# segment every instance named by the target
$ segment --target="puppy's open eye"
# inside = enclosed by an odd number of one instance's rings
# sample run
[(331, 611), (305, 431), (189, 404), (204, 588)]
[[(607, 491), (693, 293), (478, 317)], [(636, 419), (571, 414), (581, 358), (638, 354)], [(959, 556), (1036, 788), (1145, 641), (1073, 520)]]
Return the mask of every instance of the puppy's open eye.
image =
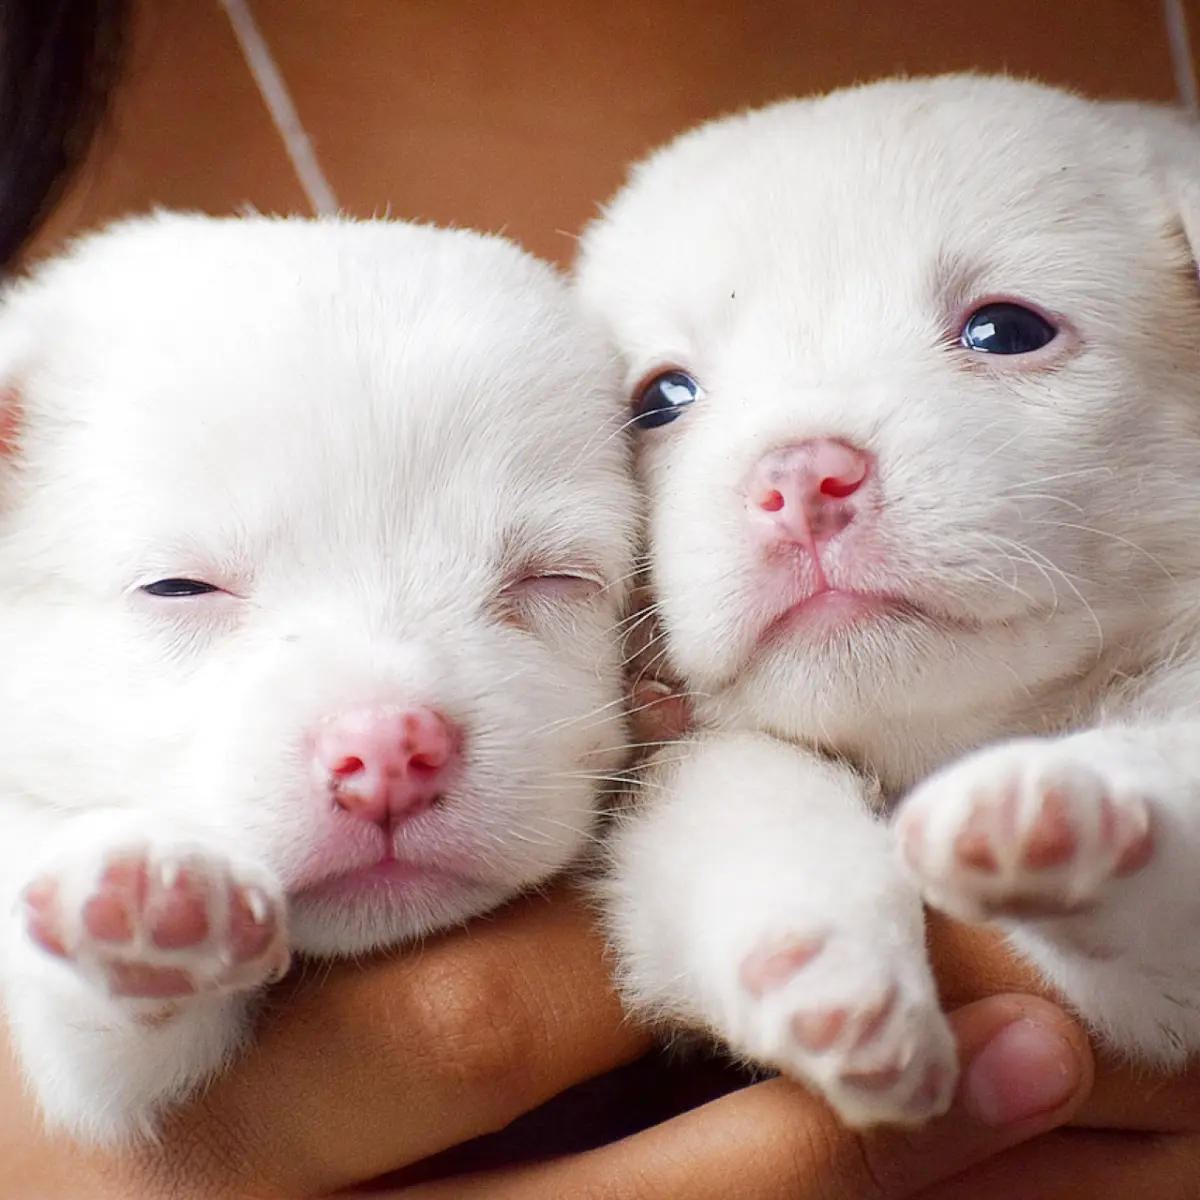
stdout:
[(148, 595), (163, 598), (182, 598), (193, 597), (223, 591), (219, 587), (202, 581), (180, 578), (168, 578), (144, 585), (139, 590)]
[(996, 302), (983, 305), (966, 320), (959, 338), (960, 345), (969, 350), (984, 353), (1002, 355), (1021, 355), (1031, 353), (1046, 346), (1057, 337), (1058, 331), (1047, 319), (1034, 310), (1012, 302)]
[(633, 399), (633, 424), (641, 429), (655, 428), (672, 422), (697, 400), (701, 394), (699, 386), (691, 376), (680, 370), (669, 370), (654, 376), (638, 388)]

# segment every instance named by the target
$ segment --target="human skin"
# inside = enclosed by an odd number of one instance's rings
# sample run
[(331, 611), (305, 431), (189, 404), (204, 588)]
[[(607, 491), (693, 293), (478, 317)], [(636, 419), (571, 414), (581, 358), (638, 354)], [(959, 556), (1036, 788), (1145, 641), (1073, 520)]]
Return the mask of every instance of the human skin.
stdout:
[[(85, 1151), (42, 1131), (11, 1066), (0, 1076), (0, 1193), (46, 1200), (87, 1195), (98, 1200), (297, 1200), (360, 1185), (500, 1128), (573, 1084), (635, 1060), (650, 1046), (647, 1034), (624, 1020), (610, 989), (603, 950), (583, 901), (562, 893), (519, 902), (493, 918), (397, 956), (293, 979), (284, 985), (252, 1051), (167, 1126), (161, 1146), (124, 1154)], [(599, 1197), (867, 1198), (1011, 1196), (1014, 1178), (1028, 1197), (1191, 1196), (1200, 1166), (1200, 1072), (1167, 1081), (1100, 1064), (1093, 1087), (1093, 1061), (1082, 1032), (1061, 1010), (1033, 994), (1037, 981), (990, 935), (939, 921), (933, 927), (934, 955), (965, 1063), (964, 1084), (952, 1112), (922, 1131), (857, 1133), (844, 1129), (820, 1102), (784, 1079), (750, 1085), (625, 1140), (589, 1152), (491, 1173), (367, 1191), (411, 1200)], [(1003, 1118), (1024, 1099), (1035, 1115), (1013, 1122)], [(1030, 1142), (1029, 1138), (1070, 1121), (1073, 1125)]]

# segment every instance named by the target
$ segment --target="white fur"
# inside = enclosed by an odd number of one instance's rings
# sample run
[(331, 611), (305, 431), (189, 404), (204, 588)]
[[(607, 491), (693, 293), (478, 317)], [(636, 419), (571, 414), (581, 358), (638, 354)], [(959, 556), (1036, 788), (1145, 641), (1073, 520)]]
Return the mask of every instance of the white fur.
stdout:
[[(250, 1002), (293, 952), (354, 955), (464, 920), (565, 867), (591, 836), (600, 780), (622, 765), (625, 738), (617, 628), (631, 565), (637, 510), (612, 351), (573, 311), (566, 287), (549, 268), (501, 239), (381, 221), (225, 220), (162, 214), (88, 238), (6, 294), (0, 314), (0, 403), (17, 416), (18, 446), (0, 457), (0, 726), (2, 1000), (26, 1074), (50, 1120), (87, 1139), (117, 1139), (152, 1131), (158, 1114), (227, 1061), (246, 1035)], [(340, 813), (310, 776), (311, 735), (327, 718), (371, 704), (428, 704), (463, 727), (464, 767), (442, 802), (393, 833), (399, 857), (455, 867), (468, 881), (365, 894), (350, 904), (303, 895), (321, 877), (374, 861), (376, 828)], [(277, 939), (248, 974), (232, 973), (222, 939), (180, 953), (133, 946), (134, 959), (190, 970), (200, 993), (173, 1005), (110, 997), (102, 970), (113, 948), (87, 941), (79, 919), (98, 873), (122, 854), (144, 860), (157, 887), (189, 869), (209, 880), (214, 924), (240, 885), (257, 922), (280, 922)], [(74, 962), (52, 958), (31, 943), (20, 895), (32, 880), (55, 880)], [(175, 601), (142, 595), (138, 586), (166, 576), (214, 580), (238, 595)]]
[[(610, 917), (629, 998), (645, 1010), (710, 1026), (743, 1052), (811, 1080), (854, 1122), (919, 1120), (950, 1102), (953, 1053), (925, 960), (918, 894), (964, 915), (1007, 917), (1016, 942), (1115, 1046), (1165, 1065), (1200, 1047), (1200, 901), (1200, 417), (1200, 134), (1166, 109), (1097, 103), (1027, 82), (960, 76), (875, 84), (727, 118), (692, 131), (644, 162), (584, 238), (577, 286), (586, 307), (606, 321), (626, 359), (628, 388), (670, 366), (690, 371), (703, 394), (675, 423), (639, 434), (641, 474), (649, 490), (652, 571), (668, 667), (690, 690), (702, 734), (660, 753), (641, 805), (616, 838)], [(818, 636), (793, 633), (758, 644), (763, 625), (806, 593), (806, 566), (771, 567), (746, 532), (740, 483), (765, 450), (814, 436), (844, 439), (877, 455), (873, 512), (831, 545), (826, 570), (834, 584), (900, 597), (924, 611)], [(955, 344), (964, 316), (995, 296), (1028, 300), (1064, 321), (1059, 349), (1039, 363), (975, 356)], [(756, 955), (816, 936), (827, 947), (763, 997), (746, 989), (744, 965)], [(1024, 860), (1031, 829), (1063, 821), (1076, 846), (1070, 861), (1044, 872)], [(900, 817), (904, 856), (865, 814), (917, 786)], [(983, 828), (998, 859), (998, 873), (970, 870), (964, 847)], [(1122, 876), (1117, 861), (1148, 825), (1154, 844), (1147, 864)], [(796, 1031), (834, 1015), (841, 1032), (817, 1053)], [(1035, 902), (1053, 914), (1021, 920), (1021, 907)], [(875, 1079), (857, 1079), (873, 1051)]]

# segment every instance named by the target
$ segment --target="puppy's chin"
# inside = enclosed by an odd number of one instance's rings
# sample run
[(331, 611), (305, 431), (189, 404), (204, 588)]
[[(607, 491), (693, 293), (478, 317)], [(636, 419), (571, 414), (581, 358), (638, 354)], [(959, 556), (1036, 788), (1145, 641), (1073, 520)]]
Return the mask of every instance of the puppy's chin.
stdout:
[(460, 924), (500, 904), (522, 890), (518, 885), (500, 885), (432, 872), (404, 874), (398, 871), (391, 878), (345, 877), (313, 891), (291, 898), (290, 931), (293, 945), (299, 954), (316, 957), (351, 957), (374, 952)]
[[(1032, 613), (1021, 619), (986, 622), (947, 621), (911, 610), (874, 613), (836, 628), (781, 630), (731, 667), (725, 678), (691, 679), (698, 721), (718, 727), (761, 729), (787, 739), (823, 744), (847, 755), (873, 759), (873, 768), (890, 787), (904, 787), (933, 765), (946, 748), (966, 743), (978, 724), (1000, 725), (1037, 696), (1048, 709), (1056, 703), (1058, 680), (1083, 680), (1099, 662), (1094, 627), (1085, 613)], [(699, 661), (701, 647), (691, 647)]]
[[(757, 639), (747, 639), (746, 653), (728, 665), (724, 678), (708, 680), (711, 691), (753, 697), (753, 706), (775, 714), (791, 710), (826, 713), (883, 707), (898, 691), (912, 695), (912, 687), (937, 664), (969, 652), (968, 635), (905, 606), (863, 605), (850, 599), (843, 603), (829, 602), (827, 612), (787, 615)], [(797, 722), (802, 729), (811, 722), (805, 720)]]
[(1076, 615), (1039, 609), (1013, 612), (1010, 607), (975, 608), (956, 598), (948, 601), (931, 588), (909, 596), (899, 589), (883, 592), (831, 589), (786, 606), (750, 597), (759, 588), (728, 594), (717, 604), (689, 587), (664, 598), (663, 609), (679, 618), (670, 622), (669, 655), (675, 672), (711, 694), (727, 690), (744, 678), (752, 681), (753, 690), (784, 701), (795, 694), (820, 691), (823, 705), (862, 704), (864, 689), (879, 703), (893, 692), (884, 679), (899, 681), (900, 693), (911, 703), (911, 689), (948, 662), (968, 660), (1019, 631), (1036, 634), (1054, 619), (1070, 626)]

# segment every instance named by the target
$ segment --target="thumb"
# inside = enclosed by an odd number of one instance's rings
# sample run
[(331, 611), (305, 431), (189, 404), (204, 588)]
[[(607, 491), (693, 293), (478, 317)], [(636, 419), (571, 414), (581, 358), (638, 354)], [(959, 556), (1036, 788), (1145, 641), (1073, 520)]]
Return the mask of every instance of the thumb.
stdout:
[(950, 1019), (959, 1045), (961, 1076), (955, 1103), (946, 1115), (918, 1131), (877, 1130), (860, 1135), (855, 1151), (861, 1176), (851, 1187), (811, 1191), (814, 1196), (846, 1194), (878, 1200), (900, 1200), (957, 1175), (992, 1156), (1067, 1122), (1089, 1097), (1095, 1070), (1086, 1034), (1060, 1007), (1035, 996), (1007, 995), (980, 1000), (957, 1011)]
[(1070, 1119), (1091, 1090), (1093, 1065), (1085, 1034), (1060, 1008), (1036, 996), (1010, 995), (986, 998), (957, 1011), (951, 1018), (959, 1046), (962, 1074), (956, 1101), (946, 1115), (917, 1130), (881, 1129), (865, 1132), (848, 1130), (821, 1101), (788, 1080), (776, 1079), (743, 1089), (626, 1140), (583, 1155), (414, 1188), (403, 1193), (405, 1200), (484, 1197), (488, 1200), (558, 1200), (563, 1196), (611, 1196), (629, 1200), (726, 1200), (733, 1195), (742, 1200), (902, 1200)]

